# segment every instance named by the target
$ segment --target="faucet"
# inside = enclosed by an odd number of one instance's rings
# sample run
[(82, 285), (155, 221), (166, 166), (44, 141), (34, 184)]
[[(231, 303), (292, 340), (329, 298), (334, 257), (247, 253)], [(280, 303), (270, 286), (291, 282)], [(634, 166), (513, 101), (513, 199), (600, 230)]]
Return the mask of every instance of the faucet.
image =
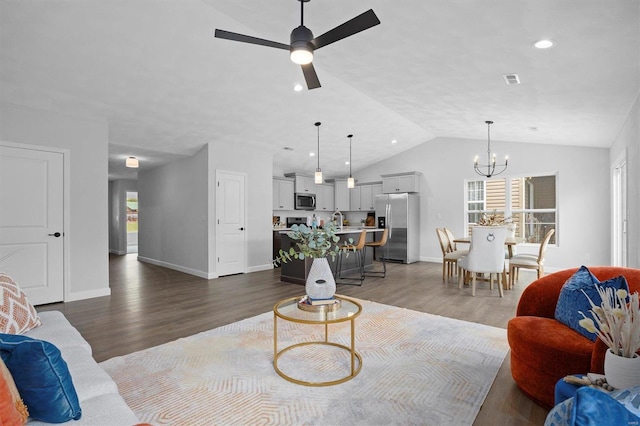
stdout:
[(337, 210), (333, 213), (332, 217), (332, 221), (334, 219), (336, 215), (339, 215), (339, 220), (337, 226), (338, 230), (340, 230), (340, 232), (343, 228), (343, 214), (338, 210)]

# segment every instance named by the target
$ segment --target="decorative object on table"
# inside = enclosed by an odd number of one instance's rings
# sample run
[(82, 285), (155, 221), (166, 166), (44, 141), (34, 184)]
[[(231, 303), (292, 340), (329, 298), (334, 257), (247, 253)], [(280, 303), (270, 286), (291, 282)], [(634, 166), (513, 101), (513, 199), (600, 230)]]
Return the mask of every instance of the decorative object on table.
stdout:
[(477, 223), (478, 226), (508, 226), (506, 221), (512, 218), (503, 218), (499, 216), (496, 209), (494, 209), (493, 212), (488, 215), (485, 212)]
[(604, 370), (608, 383), (616, 389), (622, 389), (634, 386), (640, 385), (640, 357), (637, 353), (640, 349), (640, 301), (638, 292), (630, 294), (624, 289), (615, 290), (611, 288), (596, 287), (601, 300), (599, 305), (595, 304), (590, 296), (583, 291), (591, 306), (590, 312), (593, 318), (587, 317), (582, 311), (578, 312), (584, 317), (579, 321), (580, 325), (588, 331), (597, 335), (608, 347), (605, 357)]
[[(505, 171), (508, 165), (508, 156), (505, 156), (505, 160), (504, 164), (496, 165), (496, 154), (491, 155), (490, 138), (490, 125), (493, 124), (493, 121), (484, 121), (487, 125), (488, 140), (487, 159), (487, 164), (485, 165), (479, 163), (479, 156), (476, 155), (474, 162), (474, 169), (476, 173), (487, 178), (497, 175)], [(496, 173), (496, 167), (500, 168)], [(486, 172), (484, 171), (486, 168)]]
[(314, 304), (310, 298), (305, 294), (298, 302), (298, 308), (305, 311), (314, 312), (331, 312), (335, 311), (341, 307), (341, 299), (334, 297), (325, 301), (328, 303), (318, 304)]
[(327, 258), (323, 257), (314, 259), (305, 284), (305, 292), (310, 298), (315, 300), (328, 299), (334, 296), (336, 289), (336, 285), (331, 268), (330, 267)]
[(293, 240), (297, 241), (296, 245), (297, 249), (292, 247), (287, 251), (280, 249), (278, 256), (274, 260), (274, 264), (286, 263), (294, 259), (298, 259), (303, 260), (307, 258), (312, 258), (313, 262), (309, 273), (307, 277), (306, 286), (307, 295), (310, 288), (313, 294), (314, 289), (318, 287), (316, 280), (325, 280), (328, 290), (323, 290), (323, 294), (328, 292), (332, 289), (331, 296), (320, 297), (309, 295), (316, 298), (325, 298), (333, 296), (335, 292), (335, 280), (326, 256), (330, 256), (334, 260), (341, 251), (347, 254), (353, 250), (349, 248), (354, 241), (351, 237), (341, 245), (339, 244), (340, 238), (336, 233), (337, 229), (333, 222), (327, 222), (323, 228), (313, 227), (308, 227), (304, 225), (293, 225), (287, 235)]

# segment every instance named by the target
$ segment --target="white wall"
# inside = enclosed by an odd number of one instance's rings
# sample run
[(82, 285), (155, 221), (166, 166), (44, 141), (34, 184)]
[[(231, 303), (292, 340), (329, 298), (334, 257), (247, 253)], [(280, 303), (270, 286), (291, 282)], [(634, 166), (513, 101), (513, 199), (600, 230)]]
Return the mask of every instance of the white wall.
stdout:
[[(558, 246), (548, 246), (545, 268), (550, 271), (587, 264), (591, 265), (610, 264), (610, 252), (609, 153), (608, 149), (500, 142), (492, 141), (492, 151), (502, 155), (509, 154), (508, 175), (522, 175), (538, 173), (558, 173), (557, 187), (559, 202)], [(421, 259), (428, 261), (441, 261), (441, 252), (435, 232), (435, 227), (448, 227), (457, 235), (464, 234), (464, 179), (477, 179), (472, 164), (474, 156), (486, 151), (486, 140), (471, 140), (444, 138), (437, 138), (356, 173), (355, 178), (364, 181), (380, 180), (380, 174), (409, 171), (418, 171), (423, 173), (421, 184)], [(519, 247), (517, 251), (537, 253), (537, 246)]]
[(126, 192), (137, 192), (137, 180), (130, 180), (123, 179), (119, 180), (109, 181), (108, 187), (109, 191), (109, 251), (114, 254), (123, 255), (127, 253), (127, 228), (126, 205)]
[(640, 96), (638, 96), (620, 132), (612, 145), (609, 159), (610, 161), (610, 168), (626, 149), (627, 163), (627, 170), (628, 174), (627, 179), (628, 186), (627, 197), (627, 207), (628, 221), (627, 228), (628, 250), (628, 267), (640, 268)]
[(243, 173), (247, 174), (246, 189), (246, 207), (247, 271), (252, 272), (272, 268), (272, 247), (273, 243), (272, 222), (272, 186), (273, 158), (272, 153), (252, 148), (242, 147), (229, 143), (216, 143), (213, 158), (214, 166), (217, 170)]
[(64, 115), (49, 111), (2, 103), (0, 107), (0, 139), (10, 142), (69, 150), (69, 171), (70, 192), (68, 195), (70, 210), (66, 212), (68, 218), (65, 231), (65, 243), (68, 247), (68, 257), (65, 261), (65, 302), (110, 294), (108, 275), (108, 128), (106, 120)]
[(208, 224), (209, 212), (208, 199), (209, 147), (205, 146), (201, 151), (190, 157), (174, 161), (166, 165), (138, 173), (139, 226), (138, 235), (138, 259), (203, 277), (207, 278), (209, 273), (208, 266)]

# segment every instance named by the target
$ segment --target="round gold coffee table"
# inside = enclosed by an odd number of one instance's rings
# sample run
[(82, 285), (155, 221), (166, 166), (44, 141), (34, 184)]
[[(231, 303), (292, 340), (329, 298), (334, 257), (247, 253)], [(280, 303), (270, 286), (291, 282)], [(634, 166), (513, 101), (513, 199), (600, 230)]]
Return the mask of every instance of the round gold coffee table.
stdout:
[[(340, 306), (335, 309), (319, 308), (316, 312), (301, 308), (297, 305), (302, 296), (285, 299), (275, 304), (274, 309), (274, 369), (280, 376), (289, 381), (297, 384), (309, 386), (329, 386), (345, 382), (356, 376), (362, 368), (362, 357), (355, 349), (355, 319), (361, 314), (362, 306), (356, 301), (343, 296), (335, 295), (336, 299), (340, 299)], [(335, 347), (346, 350), (350, 353), (350, 373), (339, 379), (335, 380), (316, 382), (300, 380), (284, 373), (277, 365), (281, 355), (293, 349), (309, 345), (323, 345)], [(278, 351), (278, 318), (287, 321), (300, 324), (324, 325), (324, 341), (309, 341), (293, 344)], [(350, 347), (339, 343), (329, 341), (329, 324), (343, 323), (350, 321)]]

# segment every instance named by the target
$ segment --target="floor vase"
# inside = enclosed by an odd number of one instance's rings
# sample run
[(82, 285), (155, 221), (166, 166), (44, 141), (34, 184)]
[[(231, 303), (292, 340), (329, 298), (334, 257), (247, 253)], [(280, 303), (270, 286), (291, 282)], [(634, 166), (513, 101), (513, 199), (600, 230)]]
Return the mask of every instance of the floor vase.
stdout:
[(620, 356), (614, 354), (611, 350), (607, 350), (605, 357), (604, 367), (604, 371), (607, 382), (616, 389), (623, 389), (640, 385), (640, 356), (636, 355), (632, 358), (627, 358)]
[(336, 288), (335, 280), (327, 258), (314, 258), (311, 268), (306, 281), (305, 289), (307, 296), (313, 299), (326, 299), (334, 296)]

